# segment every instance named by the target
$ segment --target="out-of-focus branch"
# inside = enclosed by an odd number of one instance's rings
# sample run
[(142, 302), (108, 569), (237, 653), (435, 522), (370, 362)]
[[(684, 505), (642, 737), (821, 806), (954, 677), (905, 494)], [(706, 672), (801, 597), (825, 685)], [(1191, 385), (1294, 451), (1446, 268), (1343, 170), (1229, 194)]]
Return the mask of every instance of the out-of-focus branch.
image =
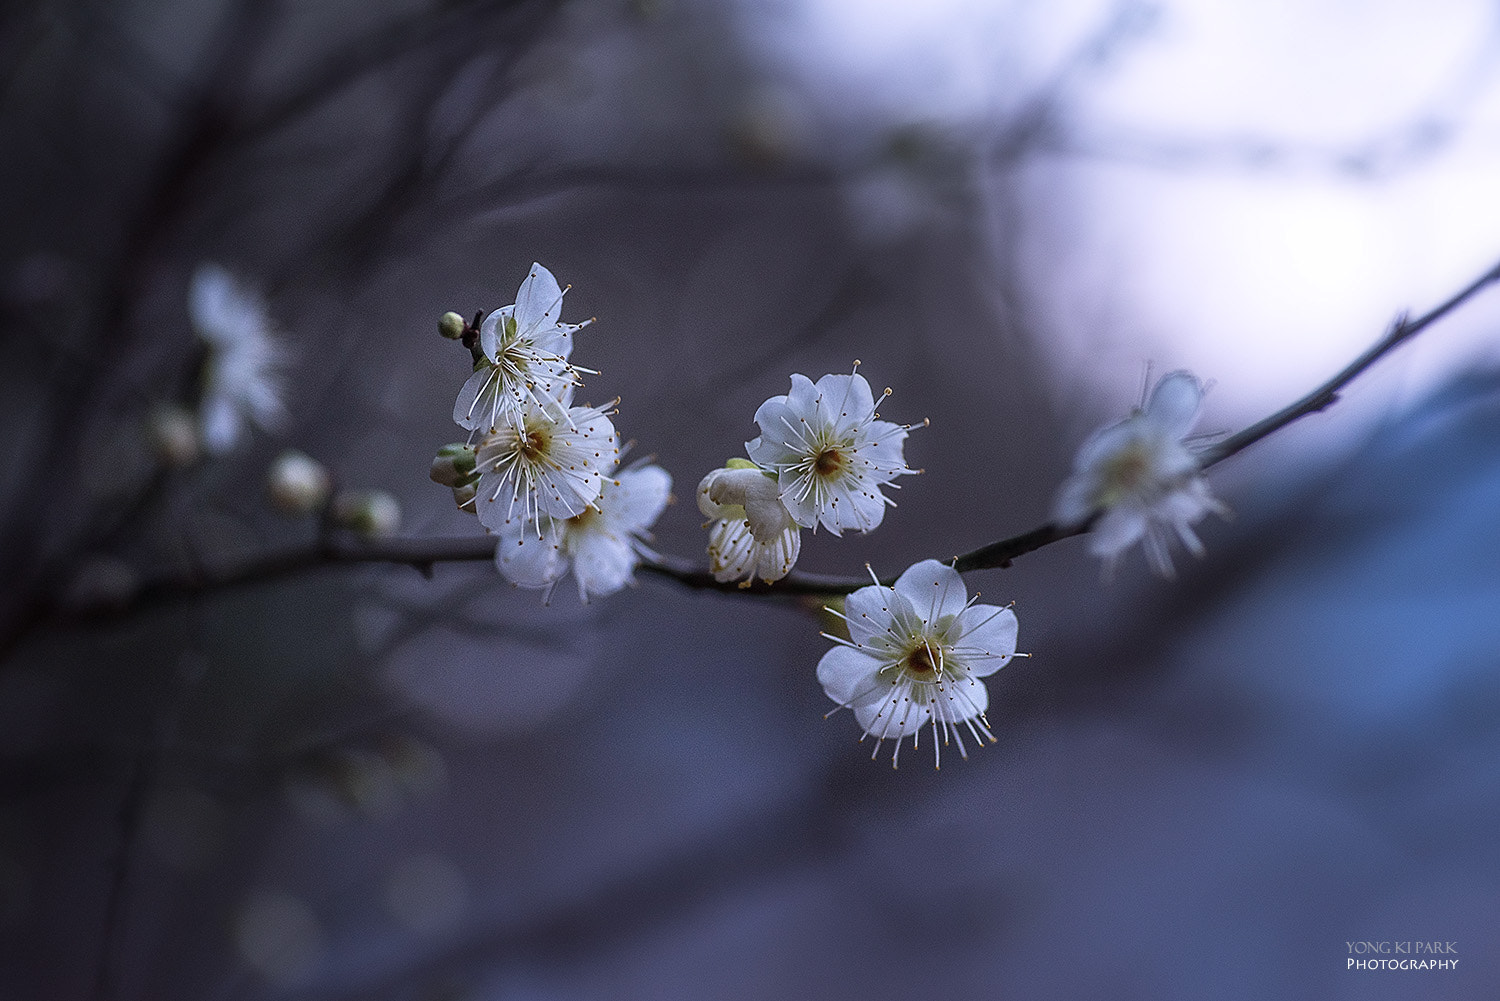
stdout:
[[(312, 545), (261, 555), (217, 568), (202, 568), (191, 574), (163, 577), (145, 582), (129, 601), (106, 607), (58, 609), (63, 618), (86, 618), (122, 614), (184, 598), (278, 579), (332, 566), (384, 563), (409, 566), (428, 576), (439, 563), (492, 561), (496, 542), (489, 536), (443, 538), (399, 538), (372, 540), (330, 537)], [(1342, 389), (1387, 354), (1500, 279), (1500, 262), (1436, 308), (1415, 319), (1400, 316), (1383, 337), (1331, 378), (1288, 406), (1200, 452), (1202, 467), (1206, 469), (1309, 414), (1321, 411), (1336, 402)], [(665, 555), (643, 561), (639, 570), (692, 588), (758, 596), (794, 596), (844, 594), (870, 583), (870, 578), (795, 572), (769, 586), (759, 581), (749, 586), (717, 581), (706, 568), (683, 558)], [(1056, 542), (1090, 531), (1092, 520), (1070, 526), (1050, 523), (953, 558), (960, 572), (1008, 567), (1014, 559)], [(894, 576), (881, 580), (888, 585)]]

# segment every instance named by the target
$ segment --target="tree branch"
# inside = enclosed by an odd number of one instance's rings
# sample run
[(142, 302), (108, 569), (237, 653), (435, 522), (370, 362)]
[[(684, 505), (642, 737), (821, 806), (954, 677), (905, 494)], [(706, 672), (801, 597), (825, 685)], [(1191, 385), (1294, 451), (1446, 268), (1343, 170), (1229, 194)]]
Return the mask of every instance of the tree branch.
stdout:
[[(496, 543), (491, 536), (365, 540), (335, 537), (307, 546), (292, 548), (184, 575), (167, 575), (145, 582), (127, 602), (113, 606), (58, 609), (64, 619), (110, 617), (210, 592), (272, 581), (325, 567), (381, 563), (409, 566), (430, 577), (439, 563), (492, 561)], [(1337, 402), (1341, 390), (1380, 359), (1500, 279), (1499, 262), (1464, 289), (1419, 318), (1398, 317), (1386, 334), (1338, 373), (1300, 399), (1255, 424), (1201, 451), (1201, 467), (1211, 467), (1305, 416), (1322, 410)], [(794, 572), (770, 586), (758, 581), (747, 586), (716, 581), (708, 569), (680, 557), (663, 555), (643, 560), (639, 571), (677, 582), (686, 587), (765, 597), (826, 596), (847, 593), (870, 583), (870, 578)], [(1059, 541), (1089, 532), (1093, 519), (1074, 527), (1049, 523), (954, 558), (954, 564), (960, 572), (1009, 567), (1014, 559)], [(893, 575), (880, 581), (888, 585), (895, 579)]]

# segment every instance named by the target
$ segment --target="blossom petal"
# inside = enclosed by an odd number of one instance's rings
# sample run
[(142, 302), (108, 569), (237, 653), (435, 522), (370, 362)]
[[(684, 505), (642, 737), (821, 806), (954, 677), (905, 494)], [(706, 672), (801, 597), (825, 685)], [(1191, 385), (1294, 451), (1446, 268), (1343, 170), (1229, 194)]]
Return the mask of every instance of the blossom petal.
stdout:
[(559, 319), (563, 292), (551, 272), (540, 264), (534, 262), (528, 275), (519, 288), (515, 304), (515, 319), (520, 336), (532, 336), (538, 330), (553, 324)]
[(563, 532), (559, 523), (547, 518), (538, 523), (514, 523), (503, 532), (496, 552), (496, 563), (502, 575), (511, 583), (528, 588), (543, 588), (551, 586), (567, 572), (569, 563), (562, 547)]
[(832, 488), (830, 504), (822, 511), (821, 524), (836, 535), (840, 535), (844, 530), (873, 531), (882, 522), (887, 502), (875, 484), (866, 482), (861, 477), (847, 476)]
[(858, 469), (862, 475), (877, 483), (886, 483), (903, 474), (911, 472), (905, 465), (903, 451), (908, 432), (904, 427), (887, 421), (877, 420), (871, 422), (857, 441), (854, 451)]
[(843, 646), (836, 646), (824, 654), (817, 665), (817, 678), (829, 698), (843, 706), (853, 706), (859, 696), (869, 697), (872, 686), (888, 687), (887, 683), (879, 682), (877, 676), (881, 664), (879, 660), (865, 653)]
[(206, 451), (215, 456), (231, 451), (239, 439), (243, 429), (243, 419), (233, 400), (220, 393), (205, 397), (201, 405), (200, 414), (201, 435)]
[(909, 601), (914, 611), (928, 624), (933, 624), (945, 617), (960, 615), (967, 601), (966, 587), (960, 575), (951, 567), (930, 559), (913, 565), (900, 576), (894, 586), (894, 590)]
[(514, 305), (507, 305), (490, 312), (481, 323), (479, 334), (479, 343), (485, 357), (492, 362), (497, 360), (502, 334), (501, 325), (504, 319), (514, 314)]
[(715, 505), (735, 505), (743, 508), (752, 533), (758, 541), (770, 540), (786, 528), (791, 518), (781, 499), (777, 480), (768, 477), (760, 469), (721, 469), (710, 475), (712, 479), (708, 483), (708, 500)]
[(893, 616), (891, 605), (892, 589), (873, 585), (860, 588), (847, 595), (845, 599), (844, 613), (851, 640), (862, 647), (868, 645), (878, 637), (886, 636), (891, 626)]
[(811, 432), (807, 425), (805, 416), (787, 404), (784, 397), (774, 397), (764, 402), (756, 411), (755, 420), (763, 432), (757, 439), (746, 443), (747, 453), (752, 461), (765, 468), (776, 468), (796, 461), (808, 448), (808, 437)]
[(489, 365), (481, 365), (464, 384), (455, 403), (453, 417), (458, 425), (468, 430), (487, 429), (493, 426), (498, 408), (496, 399), (499, 377), (495, 369)]
[(670, 497), (671, 476), (657, 465), (646, 465), (619, 472), (612, 482), (606, 483), (600, 499), (605, 516), (617, 530), (633, 534), (642, 534), (649, 530), (664, 510)]
[(818, 387), (806, 375), (794, 374), (790, 376), (791, 387), (787, 396), (780, 399), (795, 412), (804, 417), (810, 418), (816, 413), (819, 395)]
[(582, 530), (571, 534), (574, 573), (579, 585), (581, 598), (586, 602), (591, 596), (609, 594), (619, 590), (631, 579), (632, 572), (639, 561), (629, 536), (608, 531)]
[(1148, 521), (1146, 515), (1136, 509), (1122, 506), (1113, 508), (1105, 512), (1094, 526), (1089, 541), (1089, 549), (1092, 555), (1109, 558), (1115, 557), (1146, 534)]
[(856, 373), (849, 375), (828, 374), (817, 380), (817, 411), (820, 422), (839, 435), (847, 434), (853, 429), (869, 423), (874, 413), (874, 398), (868, 380)]
[(988, 676), (1010, 661), (1016, 651), (1018, 626), (1016, 617), (1011, 609), (988, 605), (977, 604), (968, 607), (957, 617), (953, 649), (968, 674), (977, 677)]
[(1197, 420), (1204, 392), (1202, 383), (1191, 372), (1180, 370), (1168, 374), (1159, 381), (1153, 391), (1144, 412), (1148, 420), (1175, 439), (1180, 439), (1190, 433)]

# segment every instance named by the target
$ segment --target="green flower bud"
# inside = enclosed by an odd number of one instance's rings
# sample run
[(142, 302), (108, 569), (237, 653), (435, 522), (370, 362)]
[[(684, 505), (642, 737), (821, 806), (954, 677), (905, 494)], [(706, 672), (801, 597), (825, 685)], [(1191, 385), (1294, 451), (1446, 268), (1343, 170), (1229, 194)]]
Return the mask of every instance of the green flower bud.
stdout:
[(327, 501), (331, 487), (331, 479), (326, 469), (318, 462), (300, 451), (289, 450), (282, 453), (272, 464), (267, 475), (268, 494), (273, 505), (280, 511), (289, 515), (306, 515), (322, 508)]
[(400, 528), (401, 512), (399, 502), (389, 493), (382, 490), (342, 492), (334, 500), (334, 513), (336, 522), (343, 527), (366, 537), (374, 538), (392, 535)]
[(467, 323), (462, 315), (453, 311), (448, 311), (441, 316), (438, 322), (438, 328), (441, 335), (446, 339), (455, 340), (461, 339), (467, 327)]
[(450, 443), (440, 448), (431, 464), (430, 477), (435, 483), (456, 488), (464, 485), (475, 477), (476, 449), (472, 446), (461, 443)]

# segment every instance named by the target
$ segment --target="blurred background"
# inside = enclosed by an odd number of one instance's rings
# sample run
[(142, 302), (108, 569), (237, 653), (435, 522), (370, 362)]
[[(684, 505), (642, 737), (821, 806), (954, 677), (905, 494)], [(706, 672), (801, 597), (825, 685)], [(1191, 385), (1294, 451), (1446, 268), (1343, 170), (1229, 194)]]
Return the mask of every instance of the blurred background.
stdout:
[[(1082, 439), (1138, 402), (1144, 381), (1183, 366), (1212, 382), (1201, 430), (1231, 432), (1304, 393), (1374, 340), (1401, 309), (1430, 309), (1500, 259), (1500, 5), (1482, 0), (1280, 3), (793, 0), (365, 0), (15, 0), (0, 20), (0, 993), (5, 999), (483, 999), (1025, 996), (1033, 998), (1480, 998), (1500, 994), (1500, 290), (1483, 294), (1359, 380), (1340, 402), (1214, 469), (1209, 479), (1236, 517), (1202, 526), (1209, 557), (1160, 582), (1132, 552), (1108, 585), (1078, 539), (969, 578), (987, 602), (1016, 602), (1024, 659), (989, 679), (996, 743), (942, 769), (872, 762), (848, 713), (824, 719), (817, 617), (798, 603), (689, 591), (659, 578), (583, 607), (565, 581), (549, 607), (484, 564), (328, 567), (179, 600), (138, 603), (140, 583), (312, 545), (319, 528), (272, 511), (263, 484), (274, 456), (292, 446), (324, 462), (340, 485), (391, 491), (408, 537), (480, 534), (426, 473), (470, 365), (435, 319), (507, 304), (534, 259), (571, 284), (564, 319), (599, 318), (576, 338), (590, 403), (622, 396), (616, 427), (673, 474), (678, 501), (656, 526), (661, 551), (703, 558), (694, 485), (754, 435), (754, 408), (798, 373), (860, 371), (895, 392), (882, 416), (915, 424), (900, 503), (871, 537), (804, 536), (802, 569), (890, 574), (1040, 525)], [(217, 456), (163, 464), (162, 406), (196, 401), (204, 351), (187, 313), (190, 276), (215, 261), (261, 293), (278, 333), (283, 416)], [(1347, 971), (1351, 941), (1452, 942), (1456, 971)]]

